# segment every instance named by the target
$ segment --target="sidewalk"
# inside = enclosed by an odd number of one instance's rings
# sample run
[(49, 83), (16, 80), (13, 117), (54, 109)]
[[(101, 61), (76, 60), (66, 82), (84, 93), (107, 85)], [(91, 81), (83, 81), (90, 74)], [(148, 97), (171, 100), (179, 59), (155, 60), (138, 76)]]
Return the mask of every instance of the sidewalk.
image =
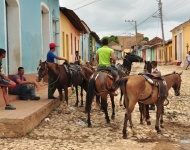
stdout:
[[(20, 137), (25, 135), (28, 133), (41, 122), (44, 118), (48, 116), (49, 113), (55, 108), (59, 106), (60, 102), (59, 100), (47, 99), (47, 90), (46, 88), (36, 93), (42, 98), (38, 101), (30, 101), (32, 100), (24, 101), (18, 100), (11, 102), (16, 108), (16, 110), (5, 110), (5, 106), (1, 106), (0, 109), (0, 137)], [(58, 93), (56, 89), (55, 96), (58, 97)], [(69, 90), (69, 94), (71, 94), (71, 90)]]

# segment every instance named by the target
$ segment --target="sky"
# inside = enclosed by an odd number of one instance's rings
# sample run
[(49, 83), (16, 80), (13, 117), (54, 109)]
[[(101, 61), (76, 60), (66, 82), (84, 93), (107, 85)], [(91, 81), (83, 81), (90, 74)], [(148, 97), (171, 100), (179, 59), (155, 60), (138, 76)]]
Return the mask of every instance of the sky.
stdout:
[[(158, 8), (158, 0), (60, 0), (60, 7), (65, 7), (74, 11), (79, 17), (82, 20), (88, 25), (90, 29), (98, 34), (100, 38), (107, 36), (113, 35), (118, 36), (128, 36), (131, 34), (135, 34), (134, 22), (130, 23), (126, 21), (132, 20), (137, 22), (137, 32), (142, 34), (150, 40), (156, 36), (162, 38), (161, 25)], [(172, 38), (172, 34), (170, 31), (177, 26), (185, 22), (190, 19), (190, 0), (162, 0), (163, 15), (164, 33), (165, 40), (168, 40)]]

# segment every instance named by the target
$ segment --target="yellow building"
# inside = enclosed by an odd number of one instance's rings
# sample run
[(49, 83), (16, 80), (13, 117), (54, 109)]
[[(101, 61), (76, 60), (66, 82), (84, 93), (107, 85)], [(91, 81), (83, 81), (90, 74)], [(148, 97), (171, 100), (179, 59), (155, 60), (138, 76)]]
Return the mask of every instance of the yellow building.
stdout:
[(82, 34), (86, 33), (86, 30), (84, 26), (81, 22), (80, 18), (71, 10), (64, 7), (60, 7), (60, 53), (59, 51), (60, 56), (65, 58), (69, 60), (70, 62), (74, 62), (75, 60), (75, 52), (78, 51), (80, 55), (80, 44), (81, 44), (80, 40), (80, 36), (81, 32)]
[(181, 65), (183, 68), (185, 64), (186, 66), (187, 64), (186, 59), (186, 55), (187, 53), (190, 49), (189, 50), (190, 40), (190, 20), (187, 21), (183, 23), (171, 30), (172, 34), (172, 61), (177, 65)]

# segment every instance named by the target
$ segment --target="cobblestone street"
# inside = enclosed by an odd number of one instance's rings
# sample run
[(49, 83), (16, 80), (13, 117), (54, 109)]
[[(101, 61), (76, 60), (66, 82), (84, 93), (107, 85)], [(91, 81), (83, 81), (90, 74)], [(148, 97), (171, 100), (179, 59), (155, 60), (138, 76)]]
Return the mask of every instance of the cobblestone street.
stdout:
[[(127, 129), (129, 134), (127, 139), (122, 139), (122, 132), (125, 110), (123, 106), (119, 106), (119, 94), (115, 99), (115, 103), (116, 107), (115, 111), (116, 115), (114, 120), (111, 120), (111, 124), (107, 124), (105, 118), (104, 113), (98, 108), (94, 102), (92, 107), (91, 116), (92, 127), (88, 129), (86, 122), (86, 115), (84, 112), (84, 107), (73, 107), (76, 99), (75, 97), (75, 93), (70, 96), (68, 107), (64, 101), (58, 108), (53, 110), (51, 114), (34, 129), (22, 138), (12, 138), (0, 139), (0, 150), (7, 150), (11, 149), (18, 150), (60, 150), (91, 150), (95, 149), (100, 150), (120, 150), (124, 149), (133, 150), (140, 149), (165, 150), (170, 149), (174, 150), (189, 149), (190, 145), (190, 102), (189, 104), (190, 96), (190, 71), (180, 67), (170, 65), (166, 66), (162, 65), (163, 66), (158, 66), (163, 75), (174, 71), (179, 72), (183, 71), (182, 78), (181, 95), (177, 97), (174, 94), (173, 89), (170, 90), (168, 99), (170, 104), (165, 107), (164, 122), (164, 127), (162, 130), (162, 134), (157, 134), (155, 127), (155, 111), (150, 111), (151, 121), (152, 125), (148, 126), (144, 123), (144, 125), (140, 125), (140, 118), (138, 104), (132, 114), (133, 123), (138, 134), (134, 137), (129, 127)], [(134, 63), (131, 74), (136, 74), (143, 71), (144, 63)], [(110, 100), (108, 100), (109, 116), (111, 116), (111, 105)]]

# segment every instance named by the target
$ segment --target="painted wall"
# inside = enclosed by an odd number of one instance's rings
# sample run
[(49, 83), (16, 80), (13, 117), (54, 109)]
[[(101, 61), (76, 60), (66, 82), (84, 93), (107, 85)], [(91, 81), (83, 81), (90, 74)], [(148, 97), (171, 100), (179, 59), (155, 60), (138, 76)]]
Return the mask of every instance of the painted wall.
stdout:
[[(49, 41), (54, 41), (53, 36), (52, 24), (53, 20), (53, 16), (55, 16), (59, 19), (59, 0), (20, 0), (6, 0), (8, 4), (7, 8), (4, 1), (0, 1), (0, 3), (3, 3), (2, 5), (0, 4), (0, 15), (3, 19), (6, 15), (8, 17), (7, 21), (0, 19), (0, 46), (8, 51), (8, 58), (7, 62), (9, 65), (9, 74), (16, 74), (18, 66), (24, 66), (26, 74), (36, 73), (37, 71), (36, 69), (39, 63), (39, 60), (46, 57), (46, 54), (49, 49), (43, 47), (43, 43), (42, 40), (44, 35), (42, 33), (42, 5), (47, 7), (49, 15), (49, 22), (46, 22), (46, 24), (49, 24), (49, 29), (46, 30), (49, 31)], [(8, 34), (7, 32), (5, 26), (7, 24)], [(5, 13), (6, 7), (7, 9), (7, 13)], [(8, 35), (8, 42), (6, 36)], [(7, 49), (7, 43), (9, 44)], [(14, 20), (14, 25), (13, 23)], [(58, 31), (59, 33), (59, 28)], [(6, 69), (7, 71), (7, 66)]]
[(146, 61), (151, 61), (151, 50), (150, 49), (146, 49)]
[(80, 49), (80, 54), (82, 57), (82, 59), (84, 63), (88, 61), (90, 61), (90, 37), (89, 39), (90, 35), (88, 33), (86, 34), (82, 34), (80, 37), (81, 44)]
[(66, 58), (71, 62), (74, 62), (75, 60), (75, 51), (79, 51), (79, 54), (81, 54), (80, 49), (80, 34), (78, 30), (74, 27), (65, 15), (60, 12), (60, 56)]
[(184, 26), (183, 35), (183, 45), (184, 49), (183, 58), (186, 59), (187, 49), (186, 45), (187, 47), (187, 42), (189, 46), (188, 49), (189, 52), (190, 50), (190, 22), (189, 25), (188, 24), (185, 28)]

